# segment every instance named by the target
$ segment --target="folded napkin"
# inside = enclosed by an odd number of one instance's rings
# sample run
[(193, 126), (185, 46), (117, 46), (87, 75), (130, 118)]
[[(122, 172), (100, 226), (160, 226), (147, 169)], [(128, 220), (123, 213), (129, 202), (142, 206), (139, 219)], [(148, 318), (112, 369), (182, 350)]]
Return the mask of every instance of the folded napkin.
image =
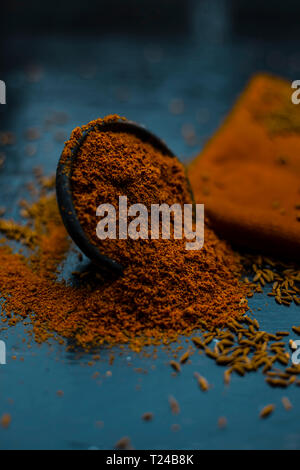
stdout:
[(252, 79), (221, 127), (207, 144), (199, 156), (189, 165), (188, 172), (196, 202), (205, 204), (205, 211), (216, 231), (222, 236), (235, 243), (248, 249), (274, 254), (281, 258), (286, 257), (300, 260), (300, 105), (293, 104), (291, 98), (293, 91), (290, 82), (267, 75), (257, 75)]

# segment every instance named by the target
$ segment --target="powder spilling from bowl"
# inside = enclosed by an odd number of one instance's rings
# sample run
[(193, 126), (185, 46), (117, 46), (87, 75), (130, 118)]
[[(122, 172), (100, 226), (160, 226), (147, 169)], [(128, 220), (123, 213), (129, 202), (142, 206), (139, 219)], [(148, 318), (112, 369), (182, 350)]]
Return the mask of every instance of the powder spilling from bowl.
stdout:
[[(27, 222), (26, 226), (1, 220), (0, 230), (11, 238), (16, 238), (30, 249), (27, 255), (13, 253), (5, 241), (0, 249), (1, 270), (0, 279), (2, 294), (6, 299), (2, 307), (2, 320), (8, 324), (14, 324), (20, 317), (31, 320), (32, 331), (37, 341), (42, 341), (55, 334), (85, 348), (97, 346), (104, 344), (129, 343), (132, 348), (138, 350), (145, 344), (169, 343), (183, 334), (189, 335), (197, 328), (213, 328), (226, 325), (229, 320), (241, 317), (248, 308), (245, 297), (250, 288), (239, 281), (242, 268), (239, 256), (223, 241), (216, 236), (207, 222), (205, 229), (205, 246), (199, 251), (188, 251), (185, 247), (185, 240), (165, 240), (109, 241), (104, 251), (121, 260), (134, 259), (126, 268), (123, 276), (115, 280), (102, 278), (100, 274), (80, 274), (76, 286), (55, 279), (57, 269), (68, 251), (69, 240), (59, 216), (55, 198), (48, 186), (43, 191), (43, 196), (34, 204), (26, 207)], [(115, 198), (126, 193), (132, 202), (151, 202), (153, 194), (166, 203), (190, 201), (183, 167), (174, 159), (159, 166), (167, 177), (160, 178), (159, 169), (151, 161), (158, 161), (162, 157), (147, 143), (139, 141), (134, 137), (115, 134), (100, 135), (96, 132), (86, 144), (79, 157), (83, 160), (80, 172), (75, 169), (73, 179), (75, 200), (81, 222), (94, 241), (92, 217), (100, 200), (89, 197), (89, 189), (104, 188), (108, 184), (109, 191), (98, 197)], [(83, 131), (77, 128), (66, 145), (66, 152)], [(114, 158), (111, 168), (102, 151), (103, 146)], [(171, 178), (169, 186), (164, 183)]]
[[(75, 283), (58, 280), (58, 273), (70, 249), (70, 240), (62, 223), (53, 191), (54, 180), (35, 173), (41, 191), (35, 202), (30, 204), (23, 200), (21, 206), (22, 223), (0, 219), (0, 231), (6, 236), (1, 240), (0, 251), (1, 270), (0, 275), (1, 292), (3, 297), (1, 318), (4, 329), (24, 319), (30, 332), (39, 343), (53, 336), (73, 346), (80, 346), (87, 349), (105, 344), (128, 344), (136, 351), (149, 344), (170, 343), (182, 335), (193, 335), (191, 348), (171, 364), (178, 374), (189, 361), (193, 351), (197, 350), (212, 359), (221, 367), (225, 367), (224, 382), (228, 386), (232, 374), (244, 375), (261, 368), (266, 377), (266, 383), (273, 387), (286, 387), (300, 383), (296, 378), (300, 373), (299, 366), (289, 365), (290, 357), (283, 340), (289, 333), (282, 331), (272, 334), (260, 330), (256, 320), (244, 315), (248, 307), (245, 297), (261, 291), (264, 286), (269, 284), (273, 287), (271, 293), (288, 303), (287, 294), (299, 293), (299, 272), (295, 267), (275, 262), (262, 256), (243, 258), (215, 235), (207, 219), (205, 229), (205, 245), (201, 251), (186, 251), (183, 240), (143, 240), (121, 244), (116, 241), (104, 249), (121, 260), (134, 258), (134, 264), (129, 264), (120, 279), (108, 279), (92, 269), (81, 270), (82, 255), (78, 255), (79, 265)], [(156, 180), (156, 184), (162, 185), (167, 201), (190, 201), (183, 168), (174, 158), (168, 168), (170, 178), (177, 183), (170, 193), (164, 181)], [(128, 158), (122, 160), (123, 153), (143, 150), (146, 155), (158, 151), (144, 142), (128, 139), (124, 147), (120, 141), (123, 136), (114, 134), (116, 169), (120, 159), (123, 173), (131, 174), (133, 162)], [(88, 144), (94, 152), (82, 152), (86, 159), (85, 172), (96, 171), (97, 157), (101, 158), (101, 150), (94, 145), (97, 140), (109, 150), (108, 134), (94, 137)], [(110, 181), (108, 163), (105, 172), (94, 184), (104, 189), (105, 184), (111, 184), (108, 201), (111, 193), (115, 199), (125, 188), (116, 184), (117, 178)], [(85, 227), (84, 202), (89, 201), (90, 181), (87, 177), (84, 199), (80, 193), (76, 204), (81, 222)], [(139, 178), (139, 196), (147, 205), (151, 201), (149, 179)], [(255, 272), (253, 280), (240, 281), (243, 266), (248, 266)], [(66, 153), (84, 130), (86, 126), (75, 130), (65, 148)], [(209, 387), (203, 377), (195, 376), (201, 390), (209, 391)], [(100, 199), (95, 199), (95, 207), (87, 205), (87, 220), (89, 222)], [(74, 195), (83, 175), (74, 171)], [(18, 242), (21, 251), (9, 247), (8, 238)], [(93, 236), (92, 222), (87, 232), (95, 244), (100, 243)], [(130, 188), (134, 188), (134, 176), (127, 181)], [(131, 201), (135, 202), (134, 191), (128, 192)], [(140, 159), (139, 164), (142, 169), (144, 159)], [(87, 165), (91, 155), (92, 166)], [(133, 170), (139, 176), (139, 167)], [(294, 333), (300, 331), (298, 327), (294, 327)], [(150, 176), (155, 171), (149, 167)], [(139, 255), (133, 252), (134, 245)], [(101, 163), (105, 163), (105, 154)]]

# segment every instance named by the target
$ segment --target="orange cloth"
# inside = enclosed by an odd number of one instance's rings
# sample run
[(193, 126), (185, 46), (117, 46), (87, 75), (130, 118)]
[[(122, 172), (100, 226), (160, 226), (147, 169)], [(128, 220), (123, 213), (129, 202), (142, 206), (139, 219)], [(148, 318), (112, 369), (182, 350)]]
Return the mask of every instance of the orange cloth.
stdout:
[(300, 106), (292, 103), (291, 98), (293, 91), (289, 82), (266, 75), (257, 75), (251, 81), (237, 102), (234, 108), (217, 133), (208, 143), (202, 152), (189, 166), (188, 171), (196, 202), (205, 204), (205, 210), (216, 230), (223, 236), (233, 242), (248, 249), (263, 250), (283, 257), (300, 258)]

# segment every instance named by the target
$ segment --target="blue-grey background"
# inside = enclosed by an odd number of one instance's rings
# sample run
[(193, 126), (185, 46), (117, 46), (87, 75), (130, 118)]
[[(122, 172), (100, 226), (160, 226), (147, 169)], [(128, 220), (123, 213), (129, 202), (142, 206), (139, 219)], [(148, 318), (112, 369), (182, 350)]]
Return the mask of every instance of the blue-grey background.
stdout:
[[(251, 75), (259, 71), (267, 71), (294, 80), (300, 78), (299, 1), (271, 2), (218, 0), (202, 1), (184, 0), (114, 1), (111, 5), (103, 1), (51, 2), (50, 7), (33, 0), (25, 2), (12, 0), (1, 8), (0, 78), (7, 84), (7, 105), (0, 106), (0, 131), (13, 131), (16, 137), (15, 145), (0, 148), (6, 156), (5, 166), (0, 172), (1, 205), (7, 208), (6, 217), (19, 218), (18, 200), (27, 196), (26, 183), (32, 181), (32, 168), (42, 166), (46, 175), (54, 173), (64, 140), (74, 127), (110, 113), (118, 113), (145, 125), (164, 139), (180, 158), (186, 161), (198, 153), (226, 115)], [(167, 351), (159, 347), (157, 360), (117, 348), (100, 351), (101, 359), (90, 366), (91, 355), (66, 352), (64, 347), (57, 344), (27, 347), (27, 333), (22, 325), (0, 335), (7, 343), (7, 365), (0, 367), (0, 414), (11, 413), (12, 421), (9, 429), (0, 429), (0, 449), (111, 449), (120, 437), (129, 436), (136, 449), (300, 449), (300, 416), (299, 389), (295, 385), (287, 390), (275, 390), (268, 387), (260, 373), (233, 378), (229, 389), (223, 386), (223, 370), (207, 358), (196, 353), (178, 376), (172, 375)], [(268, 331), (285, 330), (300, 322), (300, 310), (294, 306), (289, 308), (276, 306), (266, 295), (259, 294), (250, 302), (262, 327)], [(200, 391), (193, 376), (195, 371), (203, 374), (213, 386), (206, 394)], [(264, 422), (258, 418), (260, 408), (269, 403), (277, 404), (274, 414)], [(28, 143), (24, 134), (31, 126), (40, 130), (40, 139)], [(168, 401), (171, 394), (179, 401), (181, 412), (176, 416), (171, 414)], [(76, 265), (75, 256), (71, 254), (62, 272), (67, 279)], [(294, 408), (287, 413), (281, 403), (282, 396), (289, 396)], [(152, 422), (142, 422), (141, 415), (148, 411), (155, 413)], [(229, 421), (226, 429), (218, 429), (217, 422), (221, 415)], [(114, 364), (108, 364), (112, 352), (115, 356)], [(63, 396), (56, 395), (58, 390), (63, 390)], [(175, 432), (173, 424), (181, 426)]]

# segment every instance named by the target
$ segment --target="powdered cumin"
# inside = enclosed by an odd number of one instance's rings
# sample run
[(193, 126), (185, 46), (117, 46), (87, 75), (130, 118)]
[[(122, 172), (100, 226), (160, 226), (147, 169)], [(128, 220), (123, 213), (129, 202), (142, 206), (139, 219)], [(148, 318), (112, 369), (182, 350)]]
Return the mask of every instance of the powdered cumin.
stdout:
[[(41, 342), (55, 334), (77, 345), (87, 348), (106, 344), (129, 343), (133, 349), (140, 350), (143, 345), (169, 342), (177, 339), (179, 335), (190, 335), (195, 329), (225, 326), (232, 318), (240, 318), (248, 308), (244, 298), (249, 288), (239, 281), (242, 267), (239, 256), (214, 234), (207, 223), (205, 233), (205, 244), (202, 250), (192, 252), (186, 251), (184, 240), (146, 240), (142, 243), (125, 240), (124, 246), (113, 244), (105, 246), (105, 252), (118, 255), (121, 260), (134, 258), (134, 263), (128, 263), (123, 276), (117, 280), (105, 279), (93, 271), (79, 277), (76, 286), (56, 279), (59, 266), (68, 253), (69, 239), (60, 219), (55, 198), (47, 184), (42, 188), (42, 197), (35, 203), (26, 207), (27, 220), (26, 226), (14, 223), (11, 232), (7, 228), (7, 221), (1, 221), (0, 230), (28, 247), (27, 255), (12, 252), (5, 241), (0, 248), (0, 282), (2, 294), (6, 299), (2, 306), (2, 320), (11, 326), (20, 318), (30, 319), (35, 340)], [(106, 135), (103, 142), (108, 150), (110, 142), (117, 159), (110, 188), (116, 197), (126, 181), (128, 192), (134, 203), (137, 196), (151, 199), (151, 190), (164, 202), (190, 200), (183, 168), (173, 160), (171, 173), (165, 168), (167, 179), (173, 175), (171, 189), (158, 177), (156, 165), (151, 166), (151, 153), (156, 151), (149, 144), (121, 135)], [(122, 158), (121, 148), (129, 147), (125, 152), (133, 152), (135, 162)], [(108, 162), (101, 167), (107, 185), (111, 169)], [(97, 157), (98, 136), (88, 142), (88, 150), (92, 146)], [(79, 187), (76, 182), (78, 204), (85, 204), (79, 193)], [(81, 134), (82, 130), (76, 128), (71, 139)], [(93, 209), (93, 201), (88, 198), (87, 208)], [(147, 156), (145, 172), (148, 176), (144, 179), (144, 160)], [(91, 232), (94, 224), (88, 220)], [(95, 171), (95, 160), (90, 171)], [(66, 153), (71, 148), (67, 142)], [(83, 212), (80, 220), (84, 223)], [(83, 167), (88, 173), (88, 165)]]

